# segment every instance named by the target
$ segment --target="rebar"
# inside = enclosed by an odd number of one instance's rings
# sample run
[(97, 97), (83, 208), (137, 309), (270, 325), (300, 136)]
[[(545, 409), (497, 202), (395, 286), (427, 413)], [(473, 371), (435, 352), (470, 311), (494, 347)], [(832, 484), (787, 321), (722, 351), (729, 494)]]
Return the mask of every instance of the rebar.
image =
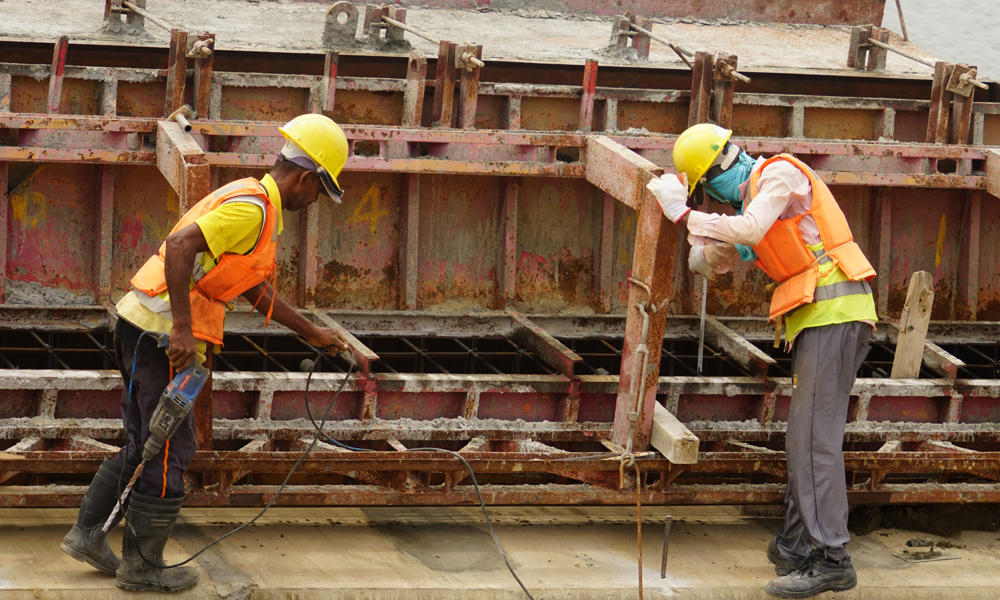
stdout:
[[(891, 45), (874, 39), (869, 38), (867, 42), (869, 44), (900, 55), (904, 57), (932, 68), (936, 67), (936, 63), (909, 53)], [(984, 90), (989, 90), (988, 85), (979, 81), (975, 78), (965, 74), (961, 78)]]
[(127, 0), (122, 0), (122, 4), (133, 12), (155, 24), (169, 32), (178, 28), (174, 27), (162, 20), (152, 15), (143, 9), (130, 2)]
[(901, 4), (901, 0), (896, 0), (896, 4), (899, 18), (904, 41), (909, 41), (904, 18), (903, 14), (903, 10)]
[(676, 53), (689, 68), (693, 68), (693, 66), (687, 57), (695, 57), (694, 53), (686, 49), (676, 45), (669, 41), (659, 37), (652, 33), (651, 31), (634, 24), (630, 24), (631, 29), (638, 32), (646, 35), (651, 39), (660, 43), (668, 47)]
[(436, 45), (440, 45), (440, 41), (404, 23), (383, 15), (381, 16), (381, 20), (395, 27), (414, 34)]

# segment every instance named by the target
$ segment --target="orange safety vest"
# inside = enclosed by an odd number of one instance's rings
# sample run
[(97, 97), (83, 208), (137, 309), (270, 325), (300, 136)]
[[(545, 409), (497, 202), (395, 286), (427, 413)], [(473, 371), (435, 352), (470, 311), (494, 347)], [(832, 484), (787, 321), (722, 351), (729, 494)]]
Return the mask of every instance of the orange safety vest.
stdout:
[[(805, 213), (775, 222), (758, 245), (753, 247), (758, 257), (755, 264), (779, 284), (773, 295), (770, 307), (770, 319), (776, 319), (797, 307), (814, 302), (819, 272), (819, 265), (827, 256), (853, 281), (869, 281), (876, 276), (876, 272), (860, 248), (855, 242), (845, 217), (829, 189), (807, 165), (791, 155), (781, 154), (769, 159), (750, 176), (748, 205), (757, 194), (757, 186), (762, 170), (774, 161), (784, 160), (796, 166), (807, 176), (812, 187), (812, 201), (810, 209)], [(808, 215), (812, 216), (816, 224), (824, 250), (819, 256), (810, 251), (801, 234), (799, 223)]]
[[(177, 232), (193, 223), (199, 218), (229, 201), (240, 196), (253, 196), (263, 201), (265, 216), (259, 239), (253, 250), (245, 255), (225, 253), (217, 259), (216, 266), (199, 277), (192, 276), (193, 286), (190, 293), (192, 328), (194, 337), (216, 344), (222, 344), (226, 304), (263, 281), (274, 278), (276, 265), (277, 235), (277, 210), (270, 200), (264, 187), (255, 178), (245, 178), (231, 183), (208, 195), (188, 211), (170, 232)], [(150, 258), (130, 281), (134, 288), (154, 297), (167, 289), (164, 265), (166, 246), (162, 243), (158, 253)]]

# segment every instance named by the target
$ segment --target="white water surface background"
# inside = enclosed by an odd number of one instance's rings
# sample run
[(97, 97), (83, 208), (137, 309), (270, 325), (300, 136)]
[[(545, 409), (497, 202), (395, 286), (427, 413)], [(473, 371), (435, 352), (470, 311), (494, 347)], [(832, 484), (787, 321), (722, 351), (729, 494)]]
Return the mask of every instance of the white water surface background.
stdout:
[[(1000, 82), (1000, 0), (900, 0), (909, 40), (913, 43), (942, 60), (954, 63), (961, 62), (978, 67), (979, 76)], [(902, 33), (895, 0), (886, 0), (883, 26), (897, 33)]]

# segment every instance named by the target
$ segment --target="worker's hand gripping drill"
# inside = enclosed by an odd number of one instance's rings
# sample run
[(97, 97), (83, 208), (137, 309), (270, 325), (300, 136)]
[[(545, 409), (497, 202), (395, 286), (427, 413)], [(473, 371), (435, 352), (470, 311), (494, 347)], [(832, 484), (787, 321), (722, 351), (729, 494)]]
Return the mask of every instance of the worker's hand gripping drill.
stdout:
[[(196, 358), (187, 368), (177, 373), (164, 390), (160, 397), (149, 424), (149, 435), (143, 447), (142, 459), (104, 526), (103, 531), (108, 530), (142, 472), (146, 463), (160, 452), (168, 440), (173, 436), (183, 423), (192, 409), (196, 398), (208, 380), (209, 372)], [(169, 336), (165, 334), (152, 334), (147, 334), (156, 339), (159, 347), (164, 348), (169, 347)]]

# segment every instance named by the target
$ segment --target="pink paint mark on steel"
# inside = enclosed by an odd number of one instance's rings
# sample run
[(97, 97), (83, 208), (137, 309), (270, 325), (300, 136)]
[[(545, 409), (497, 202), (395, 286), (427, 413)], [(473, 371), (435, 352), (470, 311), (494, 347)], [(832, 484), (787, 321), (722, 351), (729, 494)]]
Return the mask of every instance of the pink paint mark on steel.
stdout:
[(133, 218), (127, 218), (122, 221), (120, 229), (115, 241), (115, 245), (120, 248), (127, 248), (134, 251), (138, 247), (142, 237), (143, 231), (143, 226), (141, 220)]
[(547, 267), (547, 260), (542, 256), (523, 251), (520, 256), (518, 264), (518, 269), (521, 270), (533, 269), (538, 270), (543, 270), (546, 265)]

